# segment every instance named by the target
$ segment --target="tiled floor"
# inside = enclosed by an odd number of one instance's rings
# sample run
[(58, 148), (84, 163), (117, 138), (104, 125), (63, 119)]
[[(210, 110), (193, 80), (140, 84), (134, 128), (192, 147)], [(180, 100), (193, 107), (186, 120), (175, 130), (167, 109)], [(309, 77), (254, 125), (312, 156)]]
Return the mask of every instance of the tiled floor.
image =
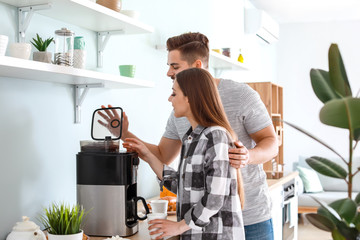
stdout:
[(305, 219), (305, 221), (303, 216), (302, 218), (299, 219), (298, 232), (298, 240), (328, 240), (332, 239), (331, 234), (330, 232), (327, 232), (319, 229), (315, 227)]

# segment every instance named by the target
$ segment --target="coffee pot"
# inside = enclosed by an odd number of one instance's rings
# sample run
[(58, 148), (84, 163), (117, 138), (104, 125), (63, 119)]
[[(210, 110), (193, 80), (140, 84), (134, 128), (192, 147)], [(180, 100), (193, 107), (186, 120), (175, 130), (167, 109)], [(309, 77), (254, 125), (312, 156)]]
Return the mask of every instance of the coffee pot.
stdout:
[(46, 240), (46, 236), (45, 235), (40, 229), (40, 227), (33, 222), (29, 220), (29, 217), (23, 216), (22, 218), (23, 222), (17, 222), (13, 228), (11, 233), (7, 236), (6, 240)]
[[(122, 131), (123, 110), (119, 107), (96, 109), (92, 118), (91, 135), (93, 141), (89, 140), (80, 142), (81, 151), (77, 155), (77, 201), (86, 209), (92, 209), (87, 218), (84, 230), (89, 236), (129, 236), (135, 234), (138, 230), (138, 220), (145, 220), (149, 211), (145, 199), (137, 195), (137, 171), (139, 163), (139, 159), (137, 153), (133, 152), (132, 153), (119, 151), (119, 143)], [(146, 211), (145, 215), (138, 214), (138, 201)]]

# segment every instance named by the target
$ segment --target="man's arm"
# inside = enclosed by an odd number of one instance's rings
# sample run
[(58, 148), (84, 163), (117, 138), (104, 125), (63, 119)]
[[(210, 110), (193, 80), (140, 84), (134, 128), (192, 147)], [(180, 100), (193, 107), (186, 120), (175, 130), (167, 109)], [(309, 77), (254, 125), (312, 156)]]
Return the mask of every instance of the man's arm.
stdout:
[(277, 156), (278, 152), (278, 144), (277, 137), (275, 133), (273, 125), (269, 125), (269, 126), (250, 135), (251, 138), (256, 142), (256, 146), (252, 149), (248, 149), (244, 146), (239, 141), (235, 143), (237, 148), (229, 149), (229, 157), (230, 163), (234, 168), (244, 167), (248, 164), (261, 164), (266, 162), (272, 159)]
[(256, 142), (256, 146), (252, 149), (249, 150), (249, 163), (247, 164), (261, 164), (266, 162), (272, 159), (277, 156), (278, 152), (278, 142), (277, 137), (275, 133), (273, 125), (271, 125), (259, 131), (249, 135)]

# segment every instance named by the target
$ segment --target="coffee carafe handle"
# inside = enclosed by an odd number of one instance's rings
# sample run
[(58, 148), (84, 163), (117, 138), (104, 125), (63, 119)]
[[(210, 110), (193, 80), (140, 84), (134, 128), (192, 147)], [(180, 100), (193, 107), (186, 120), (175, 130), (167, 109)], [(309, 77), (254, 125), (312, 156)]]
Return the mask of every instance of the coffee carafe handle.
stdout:
[[(142, 197), (136, 197), (134, 198), (135, 202), (135, 218), (141, 220), (145, 220), (147, 218), (147, 214), (149, 214), (149, 209), (144, 198)], [(145, 209), (146, 212), (144, 217), (139, 217), (138, 214), (137, 207), (137, 203), (140, 199), (141, 200)]]

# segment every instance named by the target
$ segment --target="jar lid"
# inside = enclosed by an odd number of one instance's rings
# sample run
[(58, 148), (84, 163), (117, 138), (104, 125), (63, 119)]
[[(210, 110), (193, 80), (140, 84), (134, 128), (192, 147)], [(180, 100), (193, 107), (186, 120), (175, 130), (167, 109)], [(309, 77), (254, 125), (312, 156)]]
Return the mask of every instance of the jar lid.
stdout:
[(66, 28), (61, 28), (60, 30), (56, 30), (55, 33), (56, 34), (62, 36), (73, 36), (74, 34), (74, 32)]
[(25, 232), (28, 231), (34, 231), (41, 228), (33, 222), (31, 221), (29, 221), (29, 217), (25, 216), (22, 217), (23, 221), (21, 222), (17, 222), (13, 228), (13, 231)]

